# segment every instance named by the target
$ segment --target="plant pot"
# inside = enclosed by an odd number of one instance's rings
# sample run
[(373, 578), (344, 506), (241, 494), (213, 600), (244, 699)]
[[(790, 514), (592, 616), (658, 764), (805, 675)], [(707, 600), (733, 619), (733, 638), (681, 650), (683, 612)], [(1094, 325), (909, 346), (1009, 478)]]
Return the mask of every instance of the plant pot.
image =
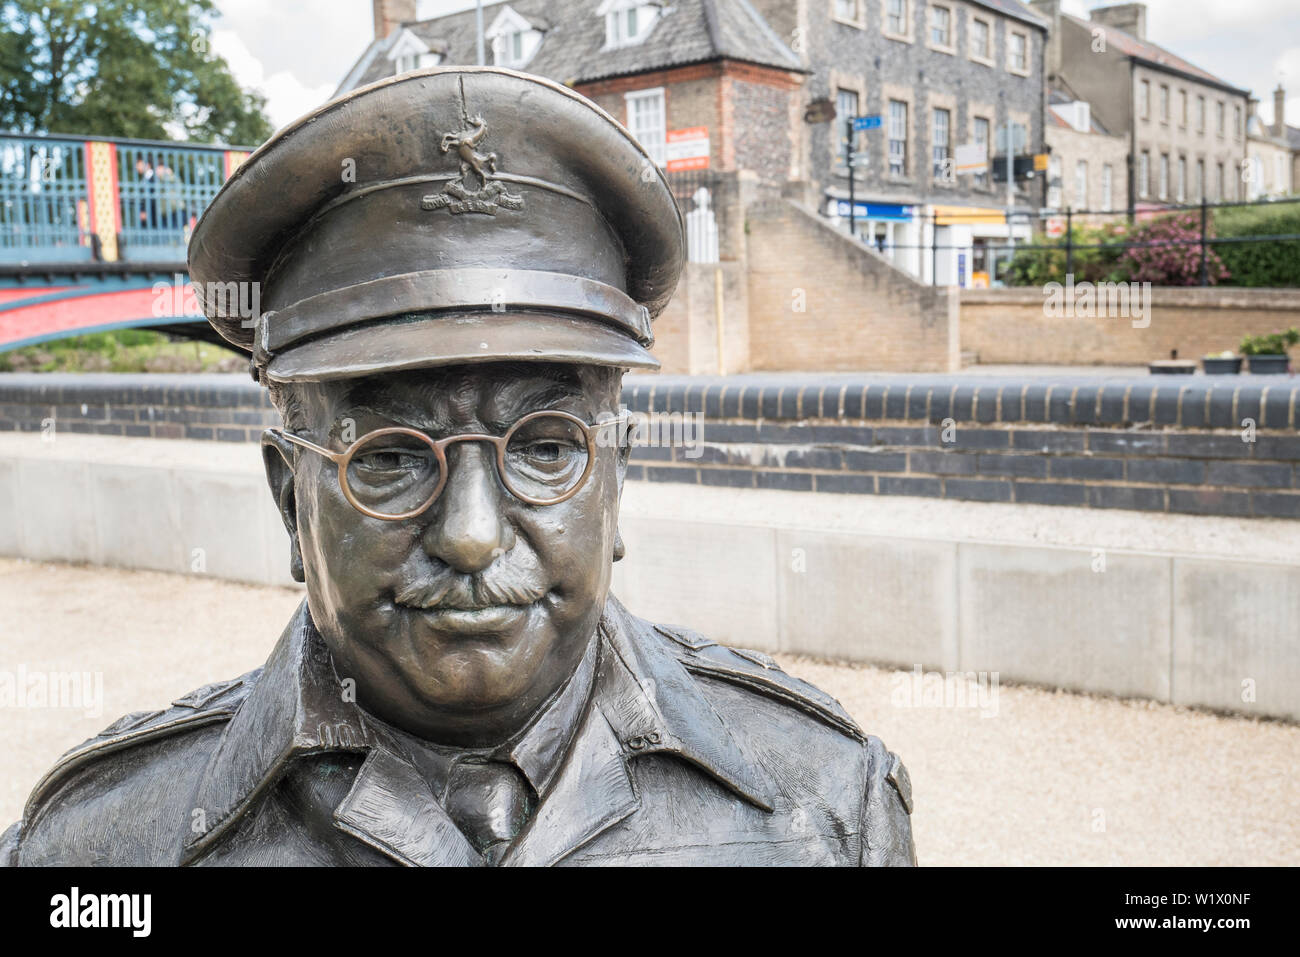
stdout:
[(1289, 370), (1289, 357), (1284, 354), (1281, 355), (1252, 355), (1249, 360), (1249, 370), (1251, 374), (1286, 374)]
[(1237, 355), (1233, 357), (1203, 357), (1202, 362), (1205, 375), (1233, 375), (1240, 374), (1242, 367), (1243, 359)]

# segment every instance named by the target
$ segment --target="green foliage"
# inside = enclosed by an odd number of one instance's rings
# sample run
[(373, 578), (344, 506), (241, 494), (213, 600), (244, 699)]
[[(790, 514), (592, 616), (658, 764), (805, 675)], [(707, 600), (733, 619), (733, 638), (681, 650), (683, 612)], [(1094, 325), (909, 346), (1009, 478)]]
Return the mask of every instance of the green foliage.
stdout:
[[(1214, 248), (1232, 274), (1234, 285), (1253, 287), (1300, 287), (1300, 241), (1220, 244)], [(1300, 235), (1300, 203), (1220, 209), (1213, 215), (1219, 236), (1249, 236)]]
[(0, 354), (0, 372), (21, 371), (57, 372), (172, 372), (241, 371), (247, 367), (247, 359), (232, 351), (208, 343), (192, 341), (174, 341), (164, 334), (147, 329), (127, 328), (58, 339)]
[(1300, 331), (1293, 327), (1284, 332), (1280, 331), (1264, 335), (1248, 336), (1243, 339), (1239, 348), (1240, 353), (1247, 356), (1266, 355), (1286, 355), (1289, 348), (1300, 343)]
[(101, 136), (256, 145), (271, 135), (262, 95), (241, 90), (224, 59), (211, 54), (211, 28), (216, 12), (213, 0), (0, 0), (0, 128), (21, 132), (93, 134)]
[[(1128, 282), (1128, 274), (1121, 262), (1122, 249), (1103, 249), (1086, 247), (1123, 242), (1124, 223), (1112, 223), (1096, 227), (1078, 226), (1071, 228), (1070, 235), (1074, 246), (1071, 269), (1076, 282)], [(1065, 283), (1067, 270), (1067, 252), (1065, 238), (1061, 237), (1053, 248), (1020, 250), (1011, 258), (1005, 278), (1008, 285), (1019, 286), (1041, 286), (1051, 282)], [(1047, 243), (1042, 238), (1038, 243)]]

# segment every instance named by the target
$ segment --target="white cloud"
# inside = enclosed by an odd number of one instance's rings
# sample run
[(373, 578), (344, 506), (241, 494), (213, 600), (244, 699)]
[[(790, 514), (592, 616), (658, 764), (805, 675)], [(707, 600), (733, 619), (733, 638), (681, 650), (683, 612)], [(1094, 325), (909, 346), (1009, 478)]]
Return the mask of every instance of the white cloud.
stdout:
[(268, 75), (264, 63), (251, 52), (238, 34), (232, 30), (218, 29), (213, 31), (212, 39), (213, 51), (224, 58), (230, 66), (232, 73), (243, 87), (260, 91), (267, 99), (267, 114), (273, 126), (278, 129), (309, 112), (327, 100), (337, 86), (333, 81), (309, 87), (291, 69), (281, 69)]

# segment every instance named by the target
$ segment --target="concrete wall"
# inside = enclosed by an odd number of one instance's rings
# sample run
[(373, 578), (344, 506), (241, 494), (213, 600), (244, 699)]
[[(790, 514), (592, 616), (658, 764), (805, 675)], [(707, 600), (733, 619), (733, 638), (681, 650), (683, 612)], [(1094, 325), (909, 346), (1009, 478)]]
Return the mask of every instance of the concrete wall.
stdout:
[[(633, 481), (626, 484), (620, 524), (629, 554), (615, 568), (613, 589), (634, 612), (658, 622), (687, 625), (729, 645), (902, 667), (997, 672), (1002, 679), (1300, 720), (1300, 646), (1294, 641), (1294, 622), (1300, 619), (1300, 523), (1124, 513), (1089, 514), (1047, 507), (896, 498), (883, 510), (871, 495), (810, 496), (793, 492), (672, 486)], [(0, 555), (144, 568), (270, 584), (288, 584), (288, 542), (265, 485), (256, 445), (63, 434), (50, 443), (36, 434), (0, 433)]]
[(1262, 715), (1300, 719), (1300, 648), (1294, 640), (1294, 623), (1300, 612), (1300, 525), (1271, 522), (1272, 548), (1258, 554), (1231, 519), (1114, 515), (1063, 527), (1046, 522), (1036, 507), (899, 500), (888, 515), (856, 496), (812, 504), (796, 493), (758, 490), (739, 498), (727, 490), (699, 489), (670, 496), (632, 485), (626, 497), (622, 527), (629, 555), (615, 570), (614, 588), (632, 610), (656, 620), (688, 625), (726, 643), (764, 650), (939, 671), (991, 671), (1008, 680)]
[(1045, 313), (1046, 295), (1037, 287), (1024, 289), (968, 290), (961, 292), (961, 348), (984, 364), (1144, 365), (1152, 360), (1169, 358), (1172, 350), (1177, 350), (1179, 358), (1192, 359), (1237, 348), (1244, 335), (1267, 333), (1300, 325), (1300, 298), (1294, 290), (1243, 289), (1229, 287), (1153, 288), (1151, 325), (1136, 329), (1128, 318), (1049, 318)]
[(786, 200), (768, 200), (750, 205), (745, 216), (748, 233), (750, 369), (757, 370), (869, 370), (926, 372), (955, 370), (959, 364), (957, 291), (923, 285), (896, 268), (874, 250), (836, 230), (808, 209)]

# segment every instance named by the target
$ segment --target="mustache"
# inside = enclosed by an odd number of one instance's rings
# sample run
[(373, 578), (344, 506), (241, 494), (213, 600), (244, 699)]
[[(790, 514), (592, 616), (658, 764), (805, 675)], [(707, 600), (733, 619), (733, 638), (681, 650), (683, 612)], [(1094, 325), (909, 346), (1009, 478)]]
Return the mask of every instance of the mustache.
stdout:
[(458, 573), (445, 566), (435, 571), (430, 577), (403, 585), (395, 594), (396, 604), (422, 610), (446, 610), (471, 611), (500, 605), (530, 605), (544, 597), (549, 589), (534, 567), (520, 566), (497, 568), (495, 564), (484, 573), (472, 574)]

